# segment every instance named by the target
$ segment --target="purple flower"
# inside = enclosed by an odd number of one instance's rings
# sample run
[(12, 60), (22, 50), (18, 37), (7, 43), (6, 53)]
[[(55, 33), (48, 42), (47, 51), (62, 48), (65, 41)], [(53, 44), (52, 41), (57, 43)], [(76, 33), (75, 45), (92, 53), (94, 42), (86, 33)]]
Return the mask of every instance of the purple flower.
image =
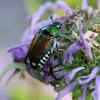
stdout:
[(80, 68), (76, 68), (72, 70), (66, 75), (64, 76), (63, 81), (64, 83), (69, 84), (71, 84), (68, 82), (72, 80), (72, 79), (75, 75), (75, 74), (81, 70), (86, 69), (83, 67), (78, 67)]
[(26, 43), (14, 46), (8, 49), (7, 52), (11, 52), (15, 51), (15, 50), (20, 48), (29, 46), (31, 42), (28, 42)]
[(29, 65), (25, 65), (26, 70), (33, 78), (40, 79), (43, 77), (41, 76), (37, 76), (32, 73), (31, 70), (33, 70), (31, 66)]
[(74, 18), (76, 15), (76, 11), (74, 10), (69, 10), (65, 12), (65, 20), (66, 24), (73, 24), (74, 22)]
[[(61, 33), (61, 37), (58, 36), (57, 40), (56, 42), (59, 48), (60, 56), (60, 58), (58, 58), (57, 59), (58, 56), (55, 49), (58, 49), (55, 47), (53, 52), (49, 57), (45, 64), (44, 63), (42, 67), (38, 67), (38, 65), (36, 70), (32, 68), (29, 62), (25, 65), (26, 70), (33, 78), (37, 79), (46, 84), (50, 84), (54, 87), (57, 92), (60, 92), (55, 100), (61, 100), (64, 96), (72, 91), (74, 92), (73, 90), (76, 85), (78, 85), (76, 86), (82, 85), (82, 89), (81, 87), (82, 92), (82, 96), (79, 97), (78, 100), (84, 100), (85, 98), (86, 90), (89, 84), (90, 87), (91, 83), (95, 77), (96, 77), (96, 80), (95, 89), (92, 94), (95, 100), (99, 100), (100, 99), (99, 95), (100, 89), (99, 91), (100, 76), (96, 76), (97, 75), (100, 70), (98, 62), (99, 60), (98, 58), (100, 49), (99, 47), (99, 43), (96, 42), (96, 39), (98, 39), (97, 35), (94, 33), (86, 33), (86, 30), (83, 29), (88, 27), (82, 23), (81, 20), (82, 16), (84, 15), (81, 15), (81, 17), (78, 17), (76, 11), (71, 9), (67, 4), (62, 1), (58, 1), (54, 4), (50, 2), (46, 3), (40, 7), (40, 9), (30, 16), (28, 16), (28, 20), (31, 25), (30, 27), (26, 29), (23, 35), (22, 40), (23, 44), (19, 45), (13, 47), (8, 49), (8, 52), (12, 52), (12, 55), (14, 59), (14, 62), (19, 63), (17, 62), (24, 63), (24, 60), (27, 54), (28, 49), (36, 33), (37, 33), (45, 26), (53, 24), (53, 22), (61, 22), (62, 24), (61, 30), (60, 28), (59, 31), (59, 36)], [(42, 14), (48, 9), (56, 10), (59, 9), (64, 9), (65, 13), (63, 16), (59, 16), (55, 15), (53, 17), (53, 21), (49, 18), (45, 20), (40, 21)], [(87, 56), (83, 59), (85, 60), (80, 59), (83, 54), (83, 53), (80, 52), (79, 55), (74, 55), (74, 57), (73, 58), (73, 54), (80, 50), (83, 51), (87, 54), (90, 59), (90, 61), (87, 57)], [(88, 7), (87, 3), (87, 0), (82, 0), (82, 9), (86, 9), (86, 11)], [(68, 36), (69, 35), (66, 36), (67, 32), (73, 30), (74, 32), (72, 33), (77, 33), (77, 29), (80, 36), (79, 38), (76, 34)], [(16, 68), (13, 74), (13, 75), (21, 70)], [(51, 62), (52, 58), (51, 60), (52, 54), (54, 57), (54, 61)], [(60, 62), (60, 60), (61, 57), (61, 62), (63, 57), (63, 66)], [(68, 40), (65, 38), (68, 38), (71, 42), (66, 42)], [(89, 47), (94, 47), (92, 51), (92, 52), (91, 53), (91, 48)], [(98, 46), (98, 48), (91, 45), (93, 44), (96, 46)], [(73, 62), (75, 60), (74, 59), (78, 61), (76, 62), (78, 63)], [(84, 19), (86, 22), (87, 23), (89, 21)], [(74, 39), (77, 39), (75, 43), (74, 41)], [(66, 61), (68, 61), (71, 63), (66, 63)], [(54, 36), (50, 38), (55, 38), (55, 36)], [(80, 63), (81, 60), (84, 63)], [(51, 66), (52, 68), (52, 73), (51, 70)], [(78, 73), (78, 76), (75, 75)], [(93, 52), (93, 55), (92, 57), (92, 53)], [(64, 37), (65, 39), (65, 40), (63, 39)], [(74, 64), (76, 65), (74, 66), (73, 64)], [(53, 76), (54, 74), (55, 78)], [(87, 34), (82, 34), (85, 33)], [(71, 44), (72, 41), (73, 43)], [(92, 59), (92, 64), (91, 62)], [(84, 67), (79, 67), (82, 66)], [(92, 36), (92, 40), (91, 38)], [(84, 49), (85, 47), (85, 51)]]
[(66, 94), (70, 93), (77, 84), (77, 82), (74, 82), (67, 87), (60, 93), (58, 95), (56, 99), (54, 100), (62, 100), (60, 99), (66, 95)]
[[(56, 9), (59, 9), (57, 8), (61, 9), (61, 8), (65, 9), (65, 12), (70, 9), (69, 5), (68, 7), (67, 4), (61, 1), (59, 1), (57, 2), (53, 5), (51, 2), (46, 3), (42, 6), (40, 8), (33, 16), (29, 16), (28, 19), (29, 23), (31, 23), (31, 27), (28, 28), (24, 33), (22, 40), (22, 42), (25, 42), (30, 40), (30, 36), (34, 37), (34, 36), (38, 31), (39, 33), (39, 30), (45, 26), (52, 24), (52, 20), (50, 19), (43, 21), (42, 21), (38, 23), (37, 23), (40, 19), (45, 10), (50, 9), (54, 8), (53, 7), (54, 5)], [(63, 16), (60, 17), (52, 19), (56, 22), (56, 21), (59, 22), (64, 22), (65, 17)], [(62, 3), (62, 7), (59, 8), (58, 5), (59, 7)]]
[(88, 7), (87, 0), (82, 0), (82, 4), (81, 8), (83, 9), (87, 9)]
[(65, 2), (61, 1), (57, 1), (54, 6), (55, 6), (56, 9), (64, 9), (65, 12), (69, 11), (67, 10), (71, 10), (71, 9)]
[(80, 84), (85, 84), (89, 82), (96, 77), (96, 75), (100, 70), (100, 68), (99, 67), (95, 67), (90, 74), (85, 76), (79, 77), (75, 80)]
[(64, 66), (62, 64), (61, 66), (54, 68), (53, 71), (57, 71), (63, 69)]
[(57, 59), (55, 60), (54, 61), (52, 66), (57, 66), (55, 65), (59, 64), (59, 60)]
[(79, 50), (83, 48), (84, 45), (82, 45), (84, 44), (79, 41), (76, 42), (70, 45), (68, 49), (66, 50), (65, 50), (64, 54), (63, 63), (64, 65), (67, 59), (70, 63), (72, 63), (72, 62), (74, 59), (72, 55), (74, 53)]
[(80, 38), (82, 43), (83, 43), (85, 48), (86, 48), (86, 51), (90, 59), (93, 61), (93, 58), (92, 53), (88, 45), (88, 43), (84, 37), (82, 30), (82, 26), (83, 28), (82, 23), (80, 18), (79, 18), (76, 23), (78, 30), (80, 34)]
[(15, 58), (14, 61), (17, 62), (24, 62), (25, 57), (27, 53), (27, 50), (29, 49), (25, 48), (18, 48), (20, 49), (15, 49), (17, 50), (13, 51), (13, 57)]
[(93, 98), (94, 96), (94, 100), (100, 100), (100, 76), (98, 74), (96, 77), (95, 88), (95, 89), (92, 93)]
[[(32, 21), (31, 25), (32, 31), (33, 31), (36, 24), (40, 19), (45, 10), (52, 8), (51, 9), (53, 8), (53, 4), (50, 2), (48, 2), (46, 3), (40, 7), (40, 9), (36, 12), (35, 13), (32, 17)], [(35, 29), (36, 29), (36, 28), (35, 27)]]
[(14, 61), (17, 62), (24, 62), (24, 60), (26, 56), (28, 49), (25, 47), (30, 45), (30, 42), (27, 42), (27, 43), (19, 45), (12, 47), (7, 50), (9, 52), (13, 52)]
[[(56, 72), (53, 74), (57, 77), (55, 78), (58, 78), (65, 75), (66, 73), (66, 71), (64, 70)], [(48, 79), (49, 82), (53, 82), (51, 81), (56, 80), (51, 76), (49, 76)]]
[(85, 96), (87, 87), (88, 85), (87, 84), (83, 84), (81, 90), (82, 88), (82, 96), (79, 97), (78, 100), (85, 100)]
[(48, 84), (48, 78), (49, 74), (48, 73), (44, 73), (43, 78), (45, 84)]

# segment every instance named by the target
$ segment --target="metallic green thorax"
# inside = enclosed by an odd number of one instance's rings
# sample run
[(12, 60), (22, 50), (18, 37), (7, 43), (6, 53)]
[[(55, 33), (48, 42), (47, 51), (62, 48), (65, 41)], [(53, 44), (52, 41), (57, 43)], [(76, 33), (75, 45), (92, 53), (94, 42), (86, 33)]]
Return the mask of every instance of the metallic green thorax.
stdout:
[(58, 34), (59, 32), (58, 28), (59, 29), (60, 29), (62, 24), (59, 22), (55, 22), (51, 25), (49, 25), (45, 27), (40, 30), (40, 33), (46, 33), (48, 35), (53, 35), (54, 36)]

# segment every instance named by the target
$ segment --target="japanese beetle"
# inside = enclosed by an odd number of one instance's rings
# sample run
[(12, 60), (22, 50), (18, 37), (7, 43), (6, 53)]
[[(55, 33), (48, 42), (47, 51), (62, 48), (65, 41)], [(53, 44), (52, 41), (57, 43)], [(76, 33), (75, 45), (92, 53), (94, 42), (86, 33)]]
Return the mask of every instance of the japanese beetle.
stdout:
[[(53, 24), (49, 25), (48, 25), (44, 27), (37, 33), (33, 39), (29, 48), (27, 54), (25, 58), (25, 64), (27, 64), (27, 58), (29, 59), (29, 63), (33, 69), (38, 69), (39, 67), (43, 68), (43, 66), (50, 56), (51, 54), (52, 56), (53, 50), (56, 46), (57, 48), (56, 38), (59, 37), (59, 29), (61, 28), (62, 24), (63, 23), (57, 22), (53, 22)], [(50, 74), (56, 79), (55, 75), (54, 77), (52, 66), (50, 68)]]

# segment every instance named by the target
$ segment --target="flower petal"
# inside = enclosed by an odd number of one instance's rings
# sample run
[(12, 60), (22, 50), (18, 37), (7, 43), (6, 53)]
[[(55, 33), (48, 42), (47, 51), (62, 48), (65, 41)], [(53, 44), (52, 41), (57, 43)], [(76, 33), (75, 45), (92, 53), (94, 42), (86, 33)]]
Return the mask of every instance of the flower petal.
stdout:
[(53, 71), (57, 71), (62, 69), (64, 66), (61, 66), (54, 68)]
[(94, 100), (100, 100), (100, 76), (97, 75), (96, 78), (95, 87), (95, 89), (92, 93), (93, 98), (94, 96)]
[(31, 42), (28, 42), (26, 43), (14, 46), (8, 49), (7, 52), (11, 52), (16, 50), (17, 49), (24, 47), (29, 46)]
[(42, 78), (43, 78), (45, 84), (49, 83), (47, 82), (48, 76), (50, 74), (46, 73), (45, 73)]
[(57, 17), (53, 17), (53, 21), (55, 22), (59, 22), (64, 23), (65, 19), (65, 16), (61, 16)]
[(81, 8), (83, 9), (87, 9), (88, 7), (87, 0), (82, 0), (82, 4)]
[(69, 81), (71, 81), (75, 74), (81, 70), (86, 69), (83, 67), (80, 67), (76, 68), (71, 71), (63, 78), (63, 82), (69, 84)]
[[(36, 12), (35, 13), (32, 17), (32, 22), (31, 27), (32, 25), (32, 32), (33, 30), (34, 29), (36, 29), (35, 25), (36, 25), (36, 24), (40, 19), (45, 10), (52, 8), (51, 9), (53, 8), (53, 4), (50, 2), (48, 2), (46, 3), (40, 7), (38, 11)], [(35, 28), (34, 28), (34, 27), (35, 27)]]
[(74, 82), (67, 87), (60, 93), (58, 95), (56, 99), (54, 100), (62, 100), (60, 99), (66, 95), (66, 94), (70, 93), (77, 84), (77, 82)]
[(26, 56), (28, 49), (26, 48), (20, 48), (13, 51), (13, 53), (14, 61), (17, 62), (24, 62), (24, 60)]
[(59, 60), (57, 59), (53, 61), (53, 65), (51, 66), (55, 66), (59, 64)]
[(68, 60), (71, 64), (74, 59), (72, 55), (74, 53), (79, 50), (83, 48), (83, 44), (79, 41), (76, 42), (70, 45), (68, 49), (66, 50), (65, 50), (63, 59), (63, 63), (64, 65), (66, 60)]
[[(56, 78), (58, 78), (66, 74), (66, 71), (64, 70), (56, 72), (54, 74)], [(48, 81), (51, 82), (54, 80), (55, 80), (51, 75), (48, 77)]]
[(85, 76), (79, 77), (75, 80), (80, 84), (84, 84), (90, 82), (91, 80), (95, 78), (96, 74), (99, 72), (100, 68), (99, 67), (95, 67), (90, 74)]
[(41, 76), (37, 76), (31, 73), (32, 68), (31, 67), (30, 65), (25, 65), (26, 70), (33, 78), (40, 79), (43, 77)]
[(80, 18), (78, 19), (79, 27), (79, 31), (81, 40), (84, 45), (84, 46), (86, 49), (86, 51), (90, 59), (93, 61), (93, 57), (90, 49), (85, 38), (84, 37), (82, 30), (82, 23)]
[(74, 22), (74, 18), (76, 15), (76, 11), (74, 10), (67, 10), (69, 11), (65, 12), (65, 22), (68, 24), (73, 24)]
[(95, 86), (93, 82), (91, 82), (88, 87), (89, 87), (90, 91), (91, 90), (95, 88)]
[(87, 87), (88, 85), (87, 84), (83, 84), (82, 87), (82, 96), (79, 97), (78, 100), (85, 100), (85, 96)]
[(56, 9), (64, 9), (65, 12), (69, 11), (67, 10), (71, 10), (71, 9), (65, 2), (61, 1), (57, 1), (54, 6), (55, 6)]

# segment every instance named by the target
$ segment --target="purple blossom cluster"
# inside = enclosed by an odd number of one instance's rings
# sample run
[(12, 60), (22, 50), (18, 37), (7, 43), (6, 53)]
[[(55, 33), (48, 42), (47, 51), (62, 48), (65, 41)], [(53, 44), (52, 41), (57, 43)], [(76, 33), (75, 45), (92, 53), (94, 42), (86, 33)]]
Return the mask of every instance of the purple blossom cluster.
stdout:
[[(80, 50), (84, 52), (89, 59), (93, 62), (93, 55), (91, 51), (91, 47), (93, 47), (92, 42), (88, 41), (90, 40), (95, 42), (96, 45), (96, 42), (94, 38), (90, 38), (90, 36), (83, 34), (83, 28), (82, 17), (77, 15), (77, 14), (76, 10), (71, 9), (67, 4), (62, 1), (57, 1), (55, 4), (48, 2), (41, 6), (38, 11), (36, 11), (33, 15), (29, 16), (28, 17), (28, 22), (30, 23), (30, 27), (25, 31), (23, 36), (22, 38), (22, 42), (23, 44), (18, 45), (8, 49), (8, 52), (12, 52), (14, 60), (14, 62), (20, 62), (24, 64), (24, 60), (27, 54), (28, 49), (32, 40), (37, 32), (39, 32), (39, 30), (45, 26), (52, 24), (52, 20), (50, 18), (46, 20), (40, 21), (42, 15), (47, 9), (56, 10), (60, 9), (64, 9), (65, 15), (61, 16), (54, 15), (53, 17), (53, 21), (56, 22), (67, 23), (68, 20), (72, 26), (74, 24), (75, 28), (76, 27), (78, 34), (79, 32), (79, 37), (75, 32), (71, 32), (73, 33), (73, 39), (78, 38), (75, 40), (77, 41), (73, 43), (68, 47), (67, 47), (63, 54), (63, 65), (65, 66), (60, 65), (59, 67), (59, 60), (57, 59), (54, 60), (52, 65), (53, 67), (54, 74), (58, 80), (56, 80), (50, 75), (49, 70), (48, 72), (50, 65), (50, 57), (43, 67), (44, 69), (42, 72), (39, 68), (38, 71), (39, 75), (35, 75), (34, 72), (34, 71), (30, 65), (30, 64), (25, 65), (26, 70), (32, 77), (37, 79), (39, 80), (43, 79), (43, 82), (47, 84), (50, 84), (56, 88), (58, 87), (61, 88), (63, 87), (61, 84), (64, 84), (64, 88), (65, 87), (62, 91), (62, 88), (60, 92), (55, 100), (59, 100), (67, 94), (71, 92), (77, 85), (82, 85), (82, 89), (81, 87), (82, 92), (82, 96), (79, 97), (78, 100), (85, 100), (85, 96), (87, 88), (90, 86), (91, 79), (92, 80), (96, 78), (96, 81), (93, 87), (94, 91), (93, 89), (92, 95), (94, 99), (95, 100), (100, 100), (100, 89), (99, 91), (100, 85), (100, 76), (96, 74), (100, 71), (100, 70), (99, 66), (94, 67), (92, 71), (88, 75), (77, 77), (73, 83), (72, 80), (78, 72), (83, 71), (81, 70), (87, 69), (83, 66), (78, 66), (77, 68), (73, 68), (71, 71), (67, 72), (64, 68), (66, 66), (66, 62), (68, 62), (72, 64), (75, 58), (75, 56), (73, 56), (73, 54)], [(90, 7), (87, 4), (87, 0), (82, 0), (82, 6), (81, 8), (86, 10), (87, 9)], [(58, 41), (57, 40), (59, 47), (63, 45), (64, 44)], [(55, 82), (58, 81), (59, 83), (59, 87), (57, 83)], [(63, 31), (65, 27), (62, 27), (62, 29)], [(91, 34), (95, 36), (95, 33)], [(58, 67), (54, 67), (58, 65)]]

